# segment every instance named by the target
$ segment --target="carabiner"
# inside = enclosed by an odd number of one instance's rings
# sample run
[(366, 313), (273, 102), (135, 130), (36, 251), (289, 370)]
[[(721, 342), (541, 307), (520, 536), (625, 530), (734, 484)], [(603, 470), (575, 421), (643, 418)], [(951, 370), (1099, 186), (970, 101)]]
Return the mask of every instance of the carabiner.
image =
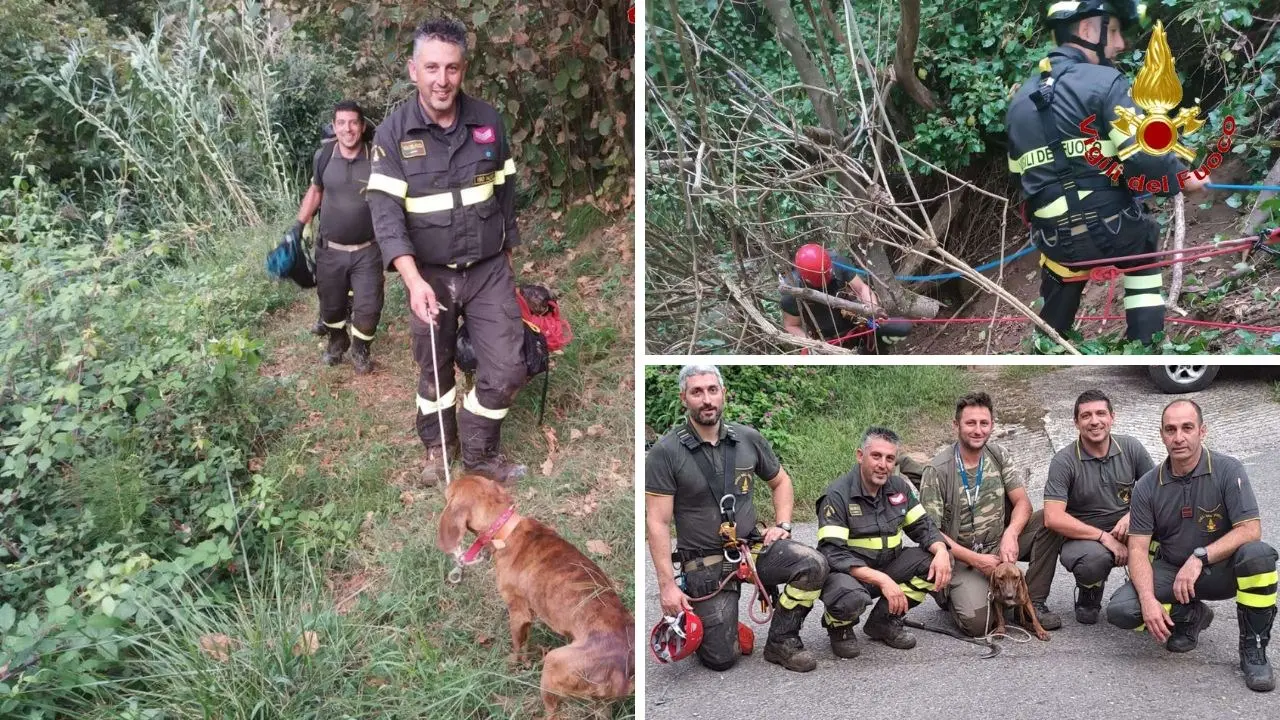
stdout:
[[(722, 514), (732, 519), (736, 514), (736, 497), (733, 493), (723, 495), (719, 502), (719, 508)], [(726, 499), (729, 500), (729, 509), (725, 510), (725, 503)]]
[(726, 561), (733, 564), (738, 564), (742, 562), (743, 557), (741, 551), (737, 545), (732, 548), (725, 548), (723, 554)]

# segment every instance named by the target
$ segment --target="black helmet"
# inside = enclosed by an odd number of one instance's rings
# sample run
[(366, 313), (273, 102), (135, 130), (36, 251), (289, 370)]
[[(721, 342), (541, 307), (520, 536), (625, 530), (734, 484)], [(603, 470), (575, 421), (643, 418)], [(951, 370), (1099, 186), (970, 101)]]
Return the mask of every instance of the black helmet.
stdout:
[(1146, 13), (1146, 4), (1131, 0), (1060, 0), (1051, 4), (1047, 10), (1046, 23), (1051, 27), (1065, 23), (1069, 23), (1085, 18), (1106, 15), (1116, 18), (1121, 24), (1122, 29), (1126, 30), (1139, 23)]

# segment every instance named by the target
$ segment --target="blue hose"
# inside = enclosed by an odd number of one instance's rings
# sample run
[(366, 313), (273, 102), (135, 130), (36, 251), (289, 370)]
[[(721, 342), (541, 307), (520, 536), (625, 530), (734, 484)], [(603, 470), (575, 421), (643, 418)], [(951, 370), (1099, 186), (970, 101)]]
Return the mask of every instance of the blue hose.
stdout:
[[(956, 272), (928, 275), (917, 275), (895, 276), (897, 280), (904, 282), (927, 282), (953, 279), (962, 277), (962, 273)], [(1035, 250), (1034, 246), (1028, 246), (1011, 255), (984, 264), (973, 268), (978, 272), (983, 272), (1007, 263), (1026, 255)], [(862, 275), (869, 274), (865, 270), (833, 261), (834, 266)]]
[(1280, 192), (1280, 185), (1245, 185), (1225, 184), (1209, 183), (1204, 186), (1209, 189), (1218, 190), (1255, 191), (1261, 191)]

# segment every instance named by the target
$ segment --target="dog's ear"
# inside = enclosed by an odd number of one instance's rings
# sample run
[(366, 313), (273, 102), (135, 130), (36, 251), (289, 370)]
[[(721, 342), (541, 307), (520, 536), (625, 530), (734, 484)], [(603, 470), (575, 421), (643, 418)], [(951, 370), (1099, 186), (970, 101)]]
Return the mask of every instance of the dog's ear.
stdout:
[(999, 597), (1000, 593), (1000, 574), (999, 565), (995, 570), (994, 569), (989, 577), (989, 589), (991, 597)]
[(442, 551), (448, 554), (452, 554), (460, 548), (462, 538), (467, 529), (467, 522), (470, 504), (456, 497), (447, 503), (445, 509), (440, 518), (437, 537), (437, 547)]

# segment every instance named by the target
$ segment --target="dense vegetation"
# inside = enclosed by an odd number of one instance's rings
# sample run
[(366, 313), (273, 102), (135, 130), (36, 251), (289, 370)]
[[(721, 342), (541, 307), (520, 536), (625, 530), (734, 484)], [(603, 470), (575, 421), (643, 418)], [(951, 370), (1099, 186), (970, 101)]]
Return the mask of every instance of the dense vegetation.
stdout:
[[(907, 248), (925, 249), (936, 239), (946, 251), (973, 265), (1013, 252), (1023, 240), (1017, 191), (1007, 171), (1004, 119), (1008, 100), (1054, 43), (1042, 20), (1047, 2), (842, 2), (770, 0), (723, 2), (673, 0), (652, 4), (646, 38), (648, 70), (647, 162), (651, 178), (647, 200), (647, 336), (652, 351), (735, 352), (793, 350), (778, 333), (770, 334), (744, 308), (757, 308), (777, 326), (776, 284), (798, 242), (818, 242), (858, 257), (888, 252), (876, 274), (892, 289), (892, 275), (941, 271)], [(1163, 0), (1149, 3), (1149, 17), (1165, 24), (1187, 105), (1198, 104), (1208, 123), (1193, 140), (1201, 162), (1227, 114), (1240, 123), (1228, 164), (1217, 174), (1218, 182), (1274, 183), (1280, 176), (1275, 138), (1280, 134), (1280, 6), (1260, 0)], [(1275, 219), (1280, 200), (1255, 193), (1220, 192), (1212, 200), (1246, 212), (1263, 201), (1248, 226)], [(1149, 32), (1133, 31), (1116, 67), (1132, 79), (1144, 56)], [(1255, 271), (1265, 274), (1273, 264), (1259, 261)], [(741, 290), (735, 298), (722, 278)], [(1231, 228), (1222, 237), (1246, 235)]]
[[(301, 621), (333, 624), (311, 608), (312, 573), (354, 541), (359, 522), (324, 499), (295, 491), (292, 465), (263, 468), (257, 458), (298, 417), (280, 382), (256, 372), (265, 353), (260, 326), (269, 313), (298, 299), (287, 286), (267, 285), (261, 259), (294, 212), (321, 129), (335, 100), (355, 96), (379, 116), (409, 92), (404, 64), (413, 26), (430, 13), (458, 15), (475, 31), (467, 89), (498, 104), (513, 135), (524, 204), (554, 207), (592, 194), (605, 206), (623, 207), (631, 174), (631, 34), (623, 7), (561, 2), (503, 4), (490, 0), (437, 3), (125, 2), (6, 0), (0, 4), (0, 265), (0, 508), (0, 717), (52, 717), (93, 707), (112, 717), (181, 716), (239, 695), (249, 702), (253, 689), (232, 683), (203, 698), (174, 698), (196, 640), (234, 628), (280, 649), (279, 662), (306, 663), (289, 650)], [(247, 680), (268, 696), (286, 675), (302, 683), (314, 673), (338, 693), (337, 678), (318, 661)], [(266, 702), (228, 712), (239, 717), (272, 716)], [(331, 642), (358, 644), (363, 631), (348, 625)], [(349, 708), (366, 717), (378, 706), (375, 699)]]

